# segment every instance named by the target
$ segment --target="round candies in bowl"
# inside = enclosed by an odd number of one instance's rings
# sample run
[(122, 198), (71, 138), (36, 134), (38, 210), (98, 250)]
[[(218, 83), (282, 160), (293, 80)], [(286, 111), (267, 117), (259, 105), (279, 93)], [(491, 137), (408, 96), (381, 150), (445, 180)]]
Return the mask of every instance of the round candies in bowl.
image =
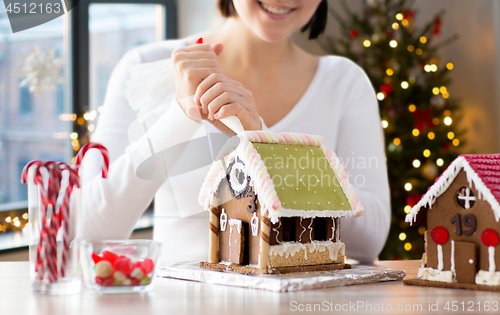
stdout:
[(123, 255), (119, 256), (111, 251), (105, 250), (99, 255), (92, 252), (92, 259), (94, 262), (95, 276), (95, 283), (101, 286), (132, 286), (147, 285), (151, 283), (154, 269), (154, 261), (148, 258), (141, 260), (134, 261), (130, 258)]

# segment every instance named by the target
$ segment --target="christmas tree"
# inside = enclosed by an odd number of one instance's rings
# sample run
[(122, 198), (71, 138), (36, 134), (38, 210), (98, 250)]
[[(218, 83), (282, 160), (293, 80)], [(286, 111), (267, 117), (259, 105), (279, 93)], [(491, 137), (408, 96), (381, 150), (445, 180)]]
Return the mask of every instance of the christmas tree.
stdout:
[(458, 149), (463, 143), (462, 139), (464, 131), (457, 130), (456, 125), (460, 118), (460, 110), (456, 100), (451, 97), (447, 89), (450, 83), (449, 74), (454, 65), (439, 58), (437, 53), (440, 48), (456, 39), (456, 36), (443, 40), (439, 39), (444, 12), (439, 12), (430, 22), (420, 27), (415, 24), (416, 11), (412, 7), (413, 1), (403, 0), (365, 0), (359, 13), (351, 11), (345, 2), (341, 2), (345, 14), (343, 18), (331, 7), (330, 12), (340, 24), (342, 34), (339, 38), (327, 37), (320, 43), (328, 53), (346, 57), (358, 63), (367, 73), (376, 91), (379, 104), (382, 126), (385, 134), (387, 162), (391, 194), (392, 214), (391, 228), (389, 238), (379, 259), (420, 259), (424, 250), (423, 235), (425, 227), (408, 227), (405, 222), (405, 216), (432, 184), (435, 180), (458, 155)]

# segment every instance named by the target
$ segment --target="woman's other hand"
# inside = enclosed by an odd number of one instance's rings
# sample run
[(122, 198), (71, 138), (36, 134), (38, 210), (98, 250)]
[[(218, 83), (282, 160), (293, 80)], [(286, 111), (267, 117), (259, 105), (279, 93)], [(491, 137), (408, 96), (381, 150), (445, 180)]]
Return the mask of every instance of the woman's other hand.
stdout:
[(200, 106), (188, 108), (187, 113), (189, 117), (199, 117), (200, 113), (203, 119), (207, 119), (213, 123), (217, 128), (225, 132), (225, 128), (221, 127), (220, 119), (233, 115), (239, 118), (245, 130), (259, 130), (262, 128), (260, 118), (256, 108), (252, 93), (243, 87), (241, 83), (233, 80), (220, 73), (214, 72), (199, 84), (195, 93), (194, 98)]
[(208, 44), (197, 44), (177, 49), (172, 54), (172, 60), (174, 67), (174, 72), (176, 92), (176, 98), (185, 112), (188, 107), (197, 104), (192, 100), (198, 86), (202, 82), (213, 73), (222, 73), (217, 57), (222, 51), (223, 48), (221, 44), (216, 44), (212, 46)]

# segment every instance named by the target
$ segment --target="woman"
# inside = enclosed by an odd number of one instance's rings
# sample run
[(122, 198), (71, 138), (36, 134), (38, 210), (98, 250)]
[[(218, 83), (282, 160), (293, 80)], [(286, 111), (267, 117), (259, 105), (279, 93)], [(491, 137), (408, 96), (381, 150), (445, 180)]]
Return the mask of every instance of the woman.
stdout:
[[(327, 5), (326, 0), (219, 0), (219, 7), (228, 20), (221, 26), (200, 35), (206, 44), (195, 44), (196, 38), (150, 44), (132, 50), (122, 59), (111, 77), (102, 115), (93, 139), (108, 147), (112, 163), (107, 181), (100, 179), (98, 173), (100, 163), (97, 153), (90, 157), (85, 176), (83, 190), (85, 218), (84, 238), (116, 239), (128, 237), (140, 215), (151, 199), (155, 196), (155, 221), (154, 238), (163, 243), (162, 259), (182, 261), (206, 259), (208, 244), (208, 214), (195, 204), (199, 189), (206, 173), (206, 168), (188, 172), (179, 177), (170, 176), (169, 180), (146, 180), (139, 178), (146, 161), (153, 172), (164, 165), (147, 159), (160, 148), (171, 148), (193, 138), (200, 129), (200, 119), (204, 119), (207, 132), (214, 126), (225, 133), (230, 131), (218, 120), (231, 115), (237, 115), (246, 130), (267, 129), (276, 132), (284, 131), (323, 135), (326, 146), (333, 149), (342, 160), (359, 197), (366, 210), (364, 217), (342, 219), (342, 240), (346, 243), (347, 256), (363, 261), (373, 261), (382, 249), (389, 231), (390, 214), (389, 193), (378, 109), (374, 91), (364, 72), (353, 63), (344, 58), (329, 56), (318, 58), (303, 51), (292, 43), (289, 36), (296, 30), (308, 31), (311, 39), (323, 32), (326, 21)], [(126, 83), (134, 66), (163, 60), (172, 64), (172, 83), (161, 87), (166, 91), (171, 90), (172, 101), (161, 100), (167, 109), (163, 112), (147, 102), (131, 101), (132, 109), (125, 98)], [(128, 141), (129, 126), (143, 109), (148, 108), (154, 123), (145, 118), (140, 121), (149, 129), (141, 139)], [(184, 160), (187, 149), (180, 149), (175, 152), (169, 151), (163, 158), (168, 161)], [(187, 158), (198, 159), (192, 155)]]

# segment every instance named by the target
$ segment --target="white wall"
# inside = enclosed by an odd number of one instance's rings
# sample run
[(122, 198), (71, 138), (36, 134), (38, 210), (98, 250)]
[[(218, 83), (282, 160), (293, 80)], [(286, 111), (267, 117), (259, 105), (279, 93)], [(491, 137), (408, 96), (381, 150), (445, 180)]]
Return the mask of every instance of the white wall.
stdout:
[(182, 38), (196, 34), (216, 25), (222, 21), (222, 18), (219, 13), (216, 6), (216, 0), (180, 0), (177, 2), (178, 7), (179, 37)]

